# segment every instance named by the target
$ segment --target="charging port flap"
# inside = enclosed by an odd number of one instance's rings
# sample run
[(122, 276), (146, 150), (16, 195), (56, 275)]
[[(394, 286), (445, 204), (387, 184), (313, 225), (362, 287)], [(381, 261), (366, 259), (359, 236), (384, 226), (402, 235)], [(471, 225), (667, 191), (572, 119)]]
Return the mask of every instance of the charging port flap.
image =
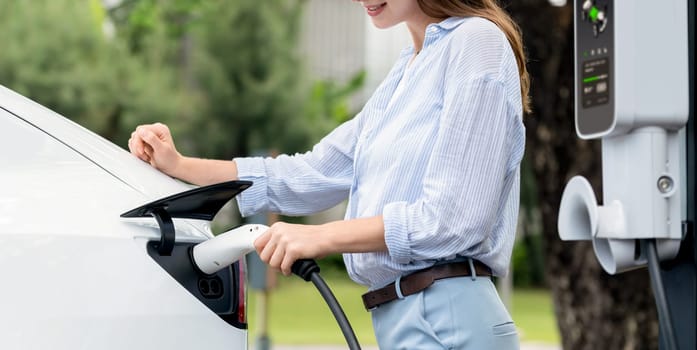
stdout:
[(120, 217), (153, 217), (157, 220), (161, 233), (161, 239), (156, 249), (161, 256), (168, 256), (172, 254), (175, 242), (175, 231), (172, 218), (185, 218), (211, 221), (222, 207), (231, 199), (252, 185), (251, 181), (229, 181), (221, 183), (205, 186), (168, 196), (123, 213)]
[(162, 208), (169, 214), (171, 218), (183, 218), (204, 220), (211, 221), (222, 207), (226, 203), (240, 193), (251, 186), (253, 182), (247, 181), (230, 181), (197, 188), (176, 194), (154, 201), (121, 214), (121, 217), (149, 217), (157, 209)]

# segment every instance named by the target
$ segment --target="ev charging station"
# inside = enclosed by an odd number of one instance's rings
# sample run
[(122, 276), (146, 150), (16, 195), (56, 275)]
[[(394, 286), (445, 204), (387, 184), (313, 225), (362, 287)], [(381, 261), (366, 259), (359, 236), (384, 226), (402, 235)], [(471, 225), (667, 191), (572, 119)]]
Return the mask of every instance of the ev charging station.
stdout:
[(648, 265), (659, 313), (661, 347), (667, 349), (696, 349), (695, 328), (697, 295), (695, 285), (695, 253), (697, 249), (691, 228), (695, 218), (695, 204), (694, 83), (694, 0), (574, 0), (575, 42), (575, 126), (580, 139), (602, 139), (602, 162), (603, 202), (599, 205), (591, 186), (585, 178), (576, 175), (569, 181), (562, 196), (558, 224), (561, 240), (590, 240), (599, 263), (608, 274), (615, 274)]

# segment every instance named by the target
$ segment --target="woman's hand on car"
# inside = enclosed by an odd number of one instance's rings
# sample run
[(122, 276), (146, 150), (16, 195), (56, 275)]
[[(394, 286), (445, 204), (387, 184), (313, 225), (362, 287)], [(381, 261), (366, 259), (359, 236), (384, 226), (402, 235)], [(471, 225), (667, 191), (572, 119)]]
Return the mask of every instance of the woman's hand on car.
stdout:
[(171, 176), (175, 176), (176, 170), (182, 158), (181, 154), (176, 149), (169, 128), (165, 125), (161, 123), (139, 125), (129, 138), (128, 145), (130, 152), (140, 159), (148, 163), (157, 169)]

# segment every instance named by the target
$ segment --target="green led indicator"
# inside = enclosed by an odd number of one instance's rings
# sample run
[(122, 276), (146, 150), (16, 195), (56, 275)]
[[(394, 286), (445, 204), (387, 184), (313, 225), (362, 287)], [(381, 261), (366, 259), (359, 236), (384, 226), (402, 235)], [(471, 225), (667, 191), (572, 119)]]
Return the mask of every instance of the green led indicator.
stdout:
[(598, 15), (599, 11), (597, 7), (593, 6), (590, 10), (589, 12), (589, 16), (593, 22), (596, 22), (597, 20)]
[(588, 77), (583, 79), (583, 83), (589, 83), (594, 81), (599, 80), (599, 76), (591, 76), (593, 77)]

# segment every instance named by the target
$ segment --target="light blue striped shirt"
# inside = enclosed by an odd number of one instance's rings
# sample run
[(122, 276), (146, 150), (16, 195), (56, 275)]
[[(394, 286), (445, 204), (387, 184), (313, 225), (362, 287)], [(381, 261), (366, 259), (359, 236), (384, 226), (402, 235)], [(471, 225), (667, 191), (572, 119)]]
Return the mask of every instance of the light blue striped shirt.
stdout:
[(513, 244), (519, 204), (519, 168), (525, 143), (519, 76), (514, 54), (504, 34), (493, 23), (480, 18), (452, 18), (428, 26), (422, 51), (409, 63), (414, 51), (411, 46), (404, 50), (390, 72), (358, 115), (337, 128), (306, 153), (274, 158), (236, 158), (240, 179), (253, 181), (254, 185), (237, 197), (240, 210), (244, 216), (263, 211), (279, 212), (289, 215), (305, 215), (329, 208), (348, 198), (347, 219), (383, 215), (388, 252), (344, 254), (344, 259), (351, 279), (375, 289), (394, 281), (400, 275), (430, 266), (439, 261), (461, 257), (471, 257), (485, 263), (499, 276), (506, 275)]

